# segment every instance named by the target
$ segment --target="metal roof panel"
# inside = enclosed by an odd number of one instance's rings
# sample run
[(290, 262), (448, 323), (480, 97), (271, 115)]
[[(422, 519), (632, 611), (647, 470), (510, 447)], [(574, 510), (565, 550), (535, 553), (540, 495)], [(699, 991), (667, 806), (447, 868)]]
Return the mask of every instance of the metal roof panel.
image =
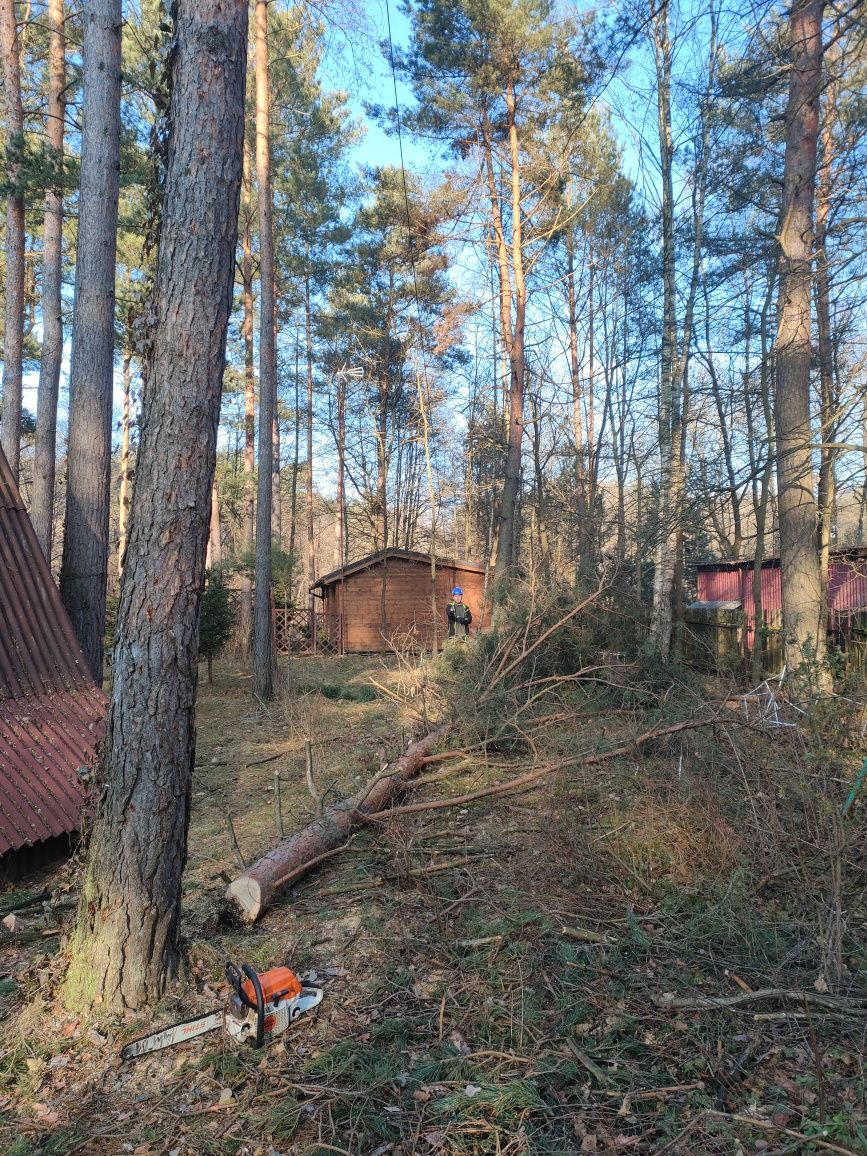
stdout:
[(77, 829), (88, 790), (79, 770), (94, 766), (98, 746), (105, 734), (107, 702), (104, 693), (95, 686), (5, 458), (0, 449), (0, 853)]

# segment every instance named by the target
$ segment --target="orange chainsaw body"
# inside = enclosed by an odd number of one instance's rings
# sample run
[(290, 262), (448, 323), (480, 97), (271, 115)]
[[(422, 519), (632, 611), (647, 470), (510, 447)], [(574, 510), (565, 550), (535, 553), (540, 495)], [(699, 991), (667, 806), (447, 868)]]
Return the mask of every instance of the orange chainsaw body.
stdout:
[[(259, 978), (265, 1003), (274, 1004), (287, 999), (293, 999), (301, 994), (302, 990), (301, 982), (292, 970), (287, 967), (276, 967), (260, 974)], [(248, 978), (242, 985), (242, 990), (249, 1000), (255, 1004), (256, 996), (254, 986)]]

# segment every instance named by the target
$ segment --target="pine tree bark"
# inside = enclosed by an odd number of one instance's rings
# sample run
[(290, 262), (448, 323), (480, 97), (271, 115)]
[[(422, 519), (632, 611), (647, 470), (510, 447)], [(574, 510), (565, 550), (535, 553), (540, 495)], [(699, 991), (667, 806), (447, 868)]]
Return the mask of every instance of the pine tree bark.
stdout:
[(833, 184), (834, 134), (836, 115), (836, 82), (832, 77), (827, 86), (821, 132), (821, 169), (819, 177), (816, 216), (816, 305), (820, 391), (820, 418), (821, 438), (818, 486), (820, 580), (821, 584), (820, 632), (826, 634), (831, 623), (830, 600), (830, 556), (833, 514), (836, 500), (836, 451), (831, 447), (836, 440), (839, 403), (835, 386), (834, 347), (831, 318), (831, 269), (827, 248)]
[(270, 94), (268, 48), (268, 0), (255, 0), (256, 77), (256, 161), (259, 215), (260, 264), (259, 417), (258, 458), (252, 688), (254, 696), (266, 702), (274, 698), (275, 660), (273, 642), (271, 605), (272, 583), (272, 482), (273, 426), (276, 390), (275, 315), (275, 266), (273, 228), (273, 202), (270, 161)]
[(0, 401), (0, 444), (17, 483), (19, 475), (22, 395), (24, 311), (25, 252), (25, 228), (24, 199), (21, 187), (21, 155), (24, 127), (20, 71), (20, 54), (14, 0), (0, 0), (0, 49), (3, 63), (6, 131), (6, 177), (9, 189), (6, 206), (5, 332), (3, 354), (3, 389)]
[(213, 481), (211, 492), (209, 531), (206, 552), (206, 569), (222, 566), (222, 545), (219, 492), (216, 480)]
[(766, 455), (760, 476), (754, 486), (753, 494), (756, 522), (756, 533), (753, 559), (752, 592), (754, 627), (753, 647), (751, 656), (753, 680), (757, 686), (763, 678), (763, 615), (761, 569), (764, 561), (772, 476), (775, 456), (775, 435), (773, 413), (773, 361), (770, 355), (769, 319), (777, 280), (777, 268), (768, 270), (767, 286), (759, 319), (761, 356), (760, 371), (760, 399), (767, 440)]
[(31, 519), (41, 549), (50, 565), (54, 522), (54, 498), (56, 463), (56, 433), (59, 386), (63, 349), (62, 298), (63, 157), (65, 108), (65, 41), (63, 0), (49, 0), (47, 16), (49, 39), (46, 133), (53, 166), (52, 181), (46, 192), (44, 210), (42, 271), (42, 312), (43, 332), (35, 436), (34, 471)]
[(119, 471), (118, 526), (118, 578), (122, 578), (128, 538), (131, 469), (130, 464), (131, 394), (132, 379), (131, 370), (131, 351), (127, 346), (123, 352), (122, 374), (123, 392), (121, 427), (121, 439)]
[(297, 526), (297, 501), (300, 447), (301, 408), (300, 395), (300, 344), (296, 337), (294, 387), (294, 430), (292, 471), (290, 489), (290, 525), (288, 549), (289, 554), (294, 560)]
[(192, 769), (194, 764), (199, 602), (202, 586), (228, 321), (231, 308), (240, 187), (245, 80), (247, 6), (216, 0), (180, 0), (177, 11), (177, 47), (173, 68), (169, 149), (155, 287), (156, 323), (145, 396), (126, 572), (121, 595), (104, 783), (88, 858), (65, 992), (70, 1007), (142, 1008), (159, 1001), (178, 969), (181, 878), (185, 863)]
[[(309, 625), (310, 635), (314, 648), (316, 644), (316, 601), (313, 588), (316, 578), (316, 563), (313, 488), (313, 416), (314, 394), (312, 325), (310, 274), (307, 271), (304, 284), (305, 316), (306, 384), (306, 452), (307, 460), (306, 483), (307, 568)], [(310, 253), (308, 244), (307, 257), (309, 263)]]
[(122, 8), (120, 0), (88, 0), (83, 9), (84, 32), (83, 53), (84, 94), (79, 215), (73, 320), (64, 543), (59, 587), (78, 639), (96, 681), (102, 684), (109, 529), (112, 405), (113, 395), (116, 244), (120, 152), (120, 104)]
[(823, 53), (822, 20), (824, 0), (795, 0), (790, 15), (791, 63), (787, 113), (782, 218), (779, 240), (779, 279), (778, 324), (775, 347), (776, 373), (775, 419), (777, 430), (777, 473), (784, 644), (788, 669), (795, 676), (805, 662), (814, 669), (820, 688), (828, 687), (829, 678), (825, 667), (826, 639), (821, 620), (822, 591), (817, 541), (819, 514), (814, 488), (810, 402), (811, 335), (810, 330), (811, 291), (813, 276), (813, 217)]
[(710, 10), (709, 67), (701, 108), (700, 135), (695, 142), (695, 163), (692, 175), (692, 213), (693, 235), (691, 278), (684, 309), (682, 331), (678, 350), (676, 263), (673, 178), (674, 152), (671, 113), (672, 46), (670, 37), (668, 0), (664, 1), (653, 15), (658, 97), (657, 106), (662, 188), (663, 276), (663, 328), (661, 353), (659, 538), (656, 551), (651, 636), (656, 650), (663, 659), (669, 659), (674, 641), (675, 657), (680, 657), (680, 629), (673, 636), (674, 626), (682, 624), (683, 588), (683, 509), (686, 480), (686, 455), (690, 397), (689, 374), (693, 335), (695, 302), (700, 279), (703, 244), (704, 211), (710, 148), (710, 119), (718, 57), (717, 20), (714, 8)]
[[(568, 316), (569, 362), (572, 392), (572, 430), (575, 448), (575, 469), (578, 567), (576, 576), (580, 577), (587, 567), (584, 548), (587, 537), (586, 523), (588, 518), (584, 426), (584, 402), (578, 350), (578, 321), (574, 250), (574, 230), (570, 227), (565, 238), (567, 261), (566, 287)], [(571, 212), (571, 193), (568, 205)]]
[[(249, 152), (245, 136), (244, 144), (241, 278), (242, 282), (245, 404), (244, 444), (244, 485), (243, 552), (246, 559), (252, 559), (254, 546), (255, 500), (255, 418), (256, 393), (254, 343), (253, 268), (251, 233), (252, 215), (249, 164)], [(241, 582), (241, 592), (239, 632), (245, 651), (250, 642), (252, 623), (252, 582), (245, 568)]]
[(673, 506), (674, 491), (677, 487), (677, 447), (679, 443), (678, 409), (675, 397), (675, 363), (677, 343), (673, 172), (673, 147), (671, 121), (671, 83), (672, 51), (669, 33), (667, 0), (663, 0), (653, 19), (657, 83), (657, 108), (661, 177), (661, 193), (663, 320), (660, 366), (659, 434), (660, 486), (658, 529), (659, 538), (654, 559), (654, 579), (651, 636), (656, 649), (663, 659), (669, 658), (673, 621), (673, 583), (676, 560), (677, 531)]
[(346, 379), (339, 371), (336, 376), (337, 434), (337, 502), (335, 534), (336, 542), (336, 568), (342, 568), (346, 559), (346, 516), (345, 469), (346, 409)]
[(524, 273), (523, 228), (521, 196), (521, 166), (518, 137), (516, 96), (511, 83), (506, 89), (506, 99), (510, 163), (512, 228), (511, 251), (515, 309), (509, 356), (510, 361), (509, 412), (506, 458), (499, 517), (495, 579), (500, 579), (512, 573), (516, 560), (518, 504), (520, 494), (521, 464), (524, 424), (526, 287)]

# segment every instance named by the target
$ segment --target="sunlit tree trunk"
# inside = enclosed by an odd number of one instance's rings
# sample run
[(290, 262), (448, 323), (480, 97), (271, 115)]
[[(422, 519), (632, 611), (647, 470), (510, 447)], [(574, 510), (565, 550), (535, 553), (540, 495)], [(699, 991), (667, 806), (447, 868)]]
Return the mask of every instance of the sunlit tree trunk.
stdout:
[(772, 400), (773, 388), (772, 380), (773, 366), (769, 348), (769, 319), (777, 278), (775, 268), (768, 271), (768, 282), (760, 316), (760, 399), (763, 421), (767, 439), (766, 455), (754, 494), (756, 533), (753, 561), (752, 594), (754, 625), (754, 635), (752, 655), (752, 674), (756, 684), (761, 682), (763, 675), (762, 631), (763, 617), (761, 570), (764, 559), (770, 502), (771, 484), (775, 454), (775, 437)]
[(679, 409), (675, 395), (675, 359), (677, 346), (673, 170), (673, 148), (671, 122), (671, 70), (672, 52), (668, 26), (668, 1), (663, 0), (653, 18), (657, 87), (657, 116), (660, 153), (663, 309), (658, 421), (660, 469), (660, 489), (658, 519), (658, 541), (655, 556), (651, 636), (657, 650), (664, 659), (669, 657), (673, 618), (672, 602), (677, 540), (675, 501), (678, 481)]
[(346, 511), (345, 466), (346, 416), (346, 382), (344, 376), (338, 373), (336, 380), (337, 436), (337, 467), (336, 552), (336, 564), (338, 568), (344, 565), (347, 557), (346, 544)]
[(273, 202), (270, 161), (270, 95), (268, 45), (268, 0), (255, 0), (256, 161), (259, 213), (260, 255), (259, 426), (258, 449), (258, 498), (256, 516), (256, 547), (252, 686), (253, 694), (262, 701), (273, 700), (275, 667), (271, 611), (272, 575), (272, 482), (271, 474), (273, 430), (276, 390), (275, 313), (275, 268), (273, 222)]
[[(314, 389), (311, 299), (310, 286), (310, 275), (306, 273), (304, 283), (305, 330), (306, 380), (306, 453), (307, 461), (305, 497), (306, 503), (306, 521), (308, 605), (311, 638), (315, 640), (315, 617), (316, 601), (312, 586), (316, 580), (315, 528), (314, 523), (313, 428)], [(308, 245), (307, 256), (309, 262), (310, 255)]]
[(271, 472), (272, 494), (272, 541), (275, 548), (282, 550), (283, 533), (282, 517), (283, 513), (282, 504), (282, 482), (281, 445), (278, 398), (275, 392), (274, 405), (274, 416), (272, 430), (272, 468)]
[(515, 89), (509, 84), (506, 91), (511, 193), (511, 268), (514, 285), (514, 327), (511, 333), (509, 407), (506, 458), (501, 497), (495, 578), (506, 576), (513, 571), (517, 546), (517, 514), (520, 492), (521, 464), (524, 424), (526, 289), (524, 269), (522, 206), (521, 199), (521, 166), (516, 115)]
[(24, 144), (20, 70), (20, 50), (14, 0), (0, 0), (0, 50), (2, 57), (4, 80), (6, 142), (6, 171), (4, 175), (8, 186), (6, 205), (6, 234), (5, 331), (3, 353), (3, 389), (0, 407), (0, 444), (16, 480), (19, 474), (21, 423), (25, 278), (25, 226), (24, 199), (21, 184), (21, 155)]
[(578, 347), (578, 319), (573, 230), (570, 226), (565, 239), (567, 262), (566, 289), (567, 293), (569, 360), (572, 395), (571, 399), (572, 429), (575, 448), (575, 460), (578, 572), (580, 576), (584, 559), (584, 544), (586, 540), (586, 525), (588, 517), (584, 425), (584, 403)]
[(206, 569), (222, 566), (222, 546), (221, 525), (219, 492), (216, 480), (213, 481), (211, 492), (209, 529), (206, 553)]
[[(255, 422), (256, 390), (254, 352), (253, 262), (251, 237), (252, 215), (249, 162), (249, 152), (245, 133), (244, 145), (241, 260), (243, 315), (244, 371), (244, 502), (242, 536), (242, 550), (248, 566), (253, 554), (255, 510)], [(239, 636), (244, 647), (249, 647), (252, 624), (252, 585), (246, 566), (241, 581)]]
[(787, 114), (782, 216), (780, 232), (778, 326), (775, 346), (776, 382), (777, 471), (783, 622), (787, 666), (795, 674), (805, 661), (814, 664), (820, 688), (829, 686), (825, 667), (826, 639), (821, 618), (822, 591), (817, 540), (819, 513), (814, 490), (810, 401), (810, 370), (812, 351), (810, 328), (813, 246), (813, 216), (823, 51), (822, 38), (823, 0), (795, 0), (790, 17), (791, 63)]
[(118, 533), (118, 578), (122, 577), (128, 537), (128, 521), (130, 498), (130, 437), (131, 415), (131, 352), (127, 346), (123, 353), (122, 373), (123, 391), (119, 472)]
[(54, 523), (54, 499), (56, 460), (56, 433), (59, 385), (63, 352), (62, 300), (63, 157), (65, 110), (65, 44), (63, 0), (49, 0), (46, 17), (48, 26), (48, 95), (46, 117), (46, 133), (53, 169), (51, 181), (46, 191), (44, 212), (42, 276), (42, 313), (43, 331), (35, 438), (33, 493), (31, 518), (42, 552), (50, 564)]
[(294, 427), (293, 458), (290, 491), (290, 525), (288, 551), (293, 560), (293, 571), (296, 542), (297, 512), (297, 500), (300, 446), (301, 408), (300, 403), (300, 344), (296, 339), (294, 387)]
[(829, 575), (832, 519), (836, 498), (836, 479), (835, 475), (836, 453), (832, 446), (836, 439), (839, 406), (835, 386), (833, 340), (831, 328), (831, 275), (827, 249), (829, 218), (833, 186), (834, 132), (836, 113), (836, 82), (832, 77), (827, 84), (821, 133), (821, 167), (819, 175), (816, 216), (816, 304), (820, 386), (820, 419), (821, 439), (818, 485), (819, 533), (819, 557), (821, 588), (820, 632), (827, 634), (830, 618)]
[(120, 0), (88, 0), (83, 9), (84, 36), (83, 51), (84, 97), (75, 294), (73, 318), (64, 542), (59, 588), (84, 654), (98, 683), (102, 683), (109, 530), (112, 409), (114, 372), (116, 244), (120, 155), (121, 33), (123, 20)]
[(668, 0), (653, 13), (653, 32), (656, 62), (658, 123), (662, 192), (663, 290), (663, 324), (660, 379), (660, 492), (651, 635), (656, 651), (666, 660), (671, 654), (673, 639), (679, 657), (681, 630), (673, 636), (673, 627), (682, 622), (683, 510), (686, 476), (686, 455), (690, 397), (689, 376), (693, 336), (695, 302), (701, 273), (705, 198), (708, 174), (711, 109), (718, 54), (716, 9), (710, 8), (709, 69), (700, 109), (701, 115), (699, 133), (695, 140), (695, 162), (691, 183), (693, 239), (690, 283), (684, 308), (682, 330), (678, 344), (676, 264), (673, 174), (674, 151), (671, 114), (672, 45), (670, 40)]
[(64, 995), (72, 1008), (137, 1009), (160, 1001), (179, 967), (181, 883), (185, 861), (195, 743), (195, 709), (198, 663), (198, 611), (202, 586), (228, 321), (231, 309), (241, 173), (247, 6), (215, 0), (179, 0), (170, 118), (170, 136), (155, 284), (155, 328), (141, 423), (141, 438), (114, 657), (114, 680), (102, 791), (86, 864)]

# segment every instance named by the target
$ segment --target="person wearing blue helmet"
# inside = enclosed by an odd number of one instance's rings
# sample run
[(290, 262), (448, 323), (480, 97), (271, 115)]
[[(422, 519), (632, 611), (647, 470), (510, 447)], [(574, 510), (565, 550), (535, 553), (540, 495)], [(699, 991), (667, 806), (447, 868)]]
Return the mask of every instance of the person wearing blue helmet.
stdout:
[(472, 621), (472, 612), (463, 600), (463, 589), (457, 586), (452, 589), (452, 600), (447, 604), (448, 637), (457, 637), (464, 638), (468, 637), (470, 625)]

